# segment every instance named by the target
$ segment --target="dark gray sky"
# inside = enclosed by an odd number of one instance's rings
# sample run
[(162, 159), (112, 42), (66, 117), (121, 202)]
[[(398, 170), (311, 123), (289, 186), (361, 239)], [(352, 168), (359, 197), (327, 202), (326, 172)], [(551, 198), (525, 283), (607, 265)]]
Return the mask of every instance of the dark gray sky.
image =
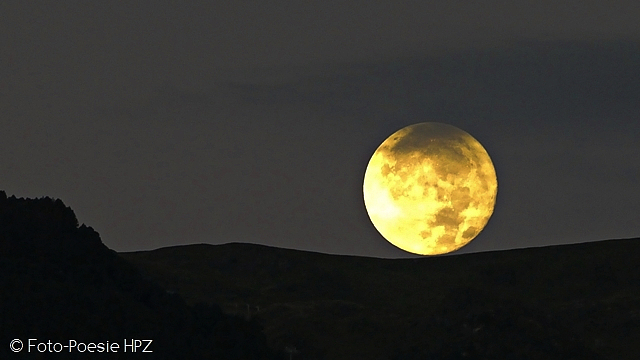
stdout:
[(362, 199), (362, 179), (370, 155), (387, 136), (406, 125), (427, 121), (447, 122), (468, 132), (481, 142), (495, 162), (499, 185), (495, 212), (484, 231), (460, 253), (640, 236), (640, 1), (593, 1), (305, 1), (257, 0), (225, 2), (121, 1), (2, 1), (0, 7), (0, 188), (19, 197), (58, 197), (74, 209), (80, 221), (97, 229), (106, 245), (119, 252), (193, 243), (248, 242), (329, 253), (389, 257), (411, 257), (386, 242), (370, 223)]

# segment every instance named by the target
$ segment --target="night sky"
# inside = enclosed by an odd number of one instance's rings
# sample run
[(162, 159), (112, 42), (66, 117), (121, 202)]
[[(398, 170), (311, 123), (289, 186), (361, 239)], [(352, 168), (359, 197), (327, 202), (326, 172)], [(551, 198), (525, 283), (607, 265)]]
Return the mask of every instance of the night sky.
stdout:
[(498, 178), (498, 196), (494, 214), (481, 234), (457, 254), (640, 236), (640, 4), (637, 0), (619, 1), (331, 1), (228, 1), (193, 1), (2, 1), (0, 7), (0, 189), (16, 197), (58, 197), (75, 211), (79, 221), (95, 228), (107, 246), (117, 251), (145, 250), (180, 244), (246, 242), (327, 253), (387, 257), (414, 257), (383, 240), (369, 220), (362, 198), (362, 179), (370, 156), (387, 136), (405, 126), (427, 120), (455, 125), (478, 139), (492, 157)]

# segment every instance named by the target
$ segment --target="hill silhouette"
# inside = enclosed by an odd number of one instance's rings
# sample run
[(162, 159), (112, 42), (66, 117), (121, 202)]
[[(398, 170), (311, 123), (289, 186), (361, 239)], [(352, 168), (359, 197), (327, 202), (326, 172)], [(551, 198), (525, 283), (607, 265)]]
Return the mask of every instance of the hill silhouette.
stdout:
[(278, 349), (297, 349), (294, 359), (637, 359), (636, 343), (640, 335), (640, 268), (637, 264), (640, 253), (640, 239), (623, 239), (568, 245), (413, 259), (385, 259), (332, 255), (240, 243), (220, 245), (187, 245), (120, 254), (162, 285), (181, 294), (188, 303), (209, 302), (220, 304), (226, 313), (260, 318), (270, 345)]
[[(0, 358), (89, 358), (87, 353), (11, 353), (8, 345), (12, 339), (64, 342), (73, 339), (83, 343), (116, 342), (123, 344), (123, 339), (153, 339), (152, 353), (143, 355), (149, 359), (615, 359), (636, 359), (635, 345), (640, 335), (640, 268), (636, 265), (640, 249), (640, 239), (612, 240), (580, 244), (414, 259), (385, 259), (332, 255), (239, 243), (220, 245), (190, 245), (119, 254), (107, 248), (90, 226), (79, 225), (74, 212), (61, 201), (49, 198), (29, 199), (10, 197), (0, 190), (0, 343)], [(109, 359), (132, 358), (120, 352), (96, 355)]]
[[(80, 343), (119, 343), (119, 352), (91, 355), (111, 359), (130, 358), (124, 351), (124, 339), (153, 340), (148, 349), (154, 352), (134, 355), (150, 359), (281, 359), (284, 355), (279, 355), (268, 348), (265, 337), (258, 322), (223, 313), (218, 305), (206, 303), (187, 305), (179, 295), (168, 292), (153, 281), (142, 276), (139, 270), (103, 244), (98, 233), (84, 224), (79, 226), (74, 212), (61, 201), (49, 198), (27, 199), (6, 196), (5, 191), (0, 191), (0, 311), (0, 359), (18, 358), (41, 359), (54, 358), (77, 359), (90, 357), (89, 353), (70, 352), (65, 347), (62, 354), (39, 352), (34, 347), (29, 354), (26, 349), (28, 339), (38, 339), (34, 344), (49, 341), (68, 345), (70, 339)], [(10, 352), (9, 345), (12, 339), (21, 339), (25, 347), (20, 354)]]

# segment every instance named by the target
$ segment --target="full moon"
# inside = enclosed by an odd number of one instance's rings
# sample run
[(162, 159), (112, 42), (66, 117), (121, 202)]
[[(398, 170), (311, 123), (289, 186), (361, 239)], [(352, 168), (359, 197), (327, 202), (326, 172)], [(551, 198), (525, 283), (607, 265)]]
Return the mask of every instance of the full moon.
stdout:
[(408, 252), (423, 255), (437, 255), (451, 252), (459, 249), (474, 239), (486, 225), (493, 212), (497, 194), (497, 178), (493, 164), (487, 152), (477, 140), (467, 133), (451, 125), (432, 122), (424, 122), (405, 127), (392, 134), (375, 151), (366, 168), (363, 187), (364, 203), (373, 224), (383, 237), (396, 246)]

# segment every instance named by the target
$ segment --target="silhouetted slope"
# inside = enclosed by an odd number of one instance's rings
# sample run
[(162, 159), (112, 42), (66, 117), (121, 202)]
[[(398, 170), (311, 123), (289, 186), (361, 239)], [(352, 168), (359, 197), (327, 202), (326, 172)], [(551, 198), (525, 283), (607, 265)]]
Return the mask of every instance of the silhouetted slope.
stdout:
[(331, 255), (237, 243), (221, 245), (191, 245), (120, 254), (168, 288), (178, 291), (188, 302), (211, 301), (221, 304), (225, 312), (257, 316), (262, 319), (270, 344), (279, 349), (294, 345), (299, 352), (298, 359), (636, 359), (636, 340), (640, 337), (640, 269), (637, 265), (640, 252), (640, 239), (628, 239), (569, 245), (414, 259), (384, 259)]
[(187, 306), (179, 295), (169, 293), (150, 280), (143, 278), (137, 269), (104, 245), (96, 231), (84, 225), (79, 226), (73, 211), (59, 200), (44, 198), (37, 199), (7, 198), (5, 193), (0, 191), (0, 308), (0, 358), (50, 358), (89, 358), (90, 354), (70, 353), (61, 354), (31, 353), (12, 354), (9, 350), (9, 342), (16, 337), (24, 341), (30, 338), (67, 344), (71, 338), (79, 342), (118, 342), (121, 348), (117, 354), (92, 354), (110, 359), (123, 357), (124, 339), (152, 339), (151, 354), (136, 354), (149, 359), (272, 359), (276, 358), (266, 344), (265, 338), (258, 323), (223, 314), (218, 306), (199, 304), (193, 307)]

